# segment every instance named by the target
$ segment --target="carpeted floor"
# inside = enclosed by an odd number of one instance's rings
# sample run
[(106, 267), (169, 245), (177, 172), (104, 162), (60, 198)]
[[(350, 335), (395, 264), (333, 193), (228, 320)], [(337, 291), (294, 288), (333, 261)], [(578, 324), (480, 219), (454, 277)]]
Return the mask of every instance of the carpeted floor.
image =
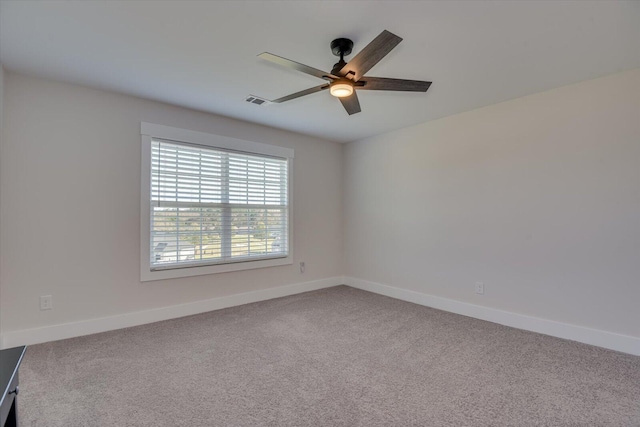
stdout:
[(640, 426), (640, 358), (439, 311), (343, 286), (137, 327), (34, 346), (28, 348), (21, 370), (20, 416), (22, 427), (80, 426), (514, 426)]

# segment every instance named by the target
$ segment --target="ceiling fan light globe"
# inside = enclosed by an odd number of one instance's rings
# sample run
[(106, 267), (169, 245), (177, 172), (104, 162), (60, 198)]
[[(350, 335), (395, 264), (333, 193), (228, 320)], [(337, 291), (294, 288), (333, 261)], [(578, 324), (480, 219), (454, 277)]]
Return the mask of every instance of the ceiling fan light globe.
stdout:
[(353, 86), (347, 83), (336, 83), (332, 85), (331, 84), (330, 91), (331, 95), (335, 96), (340, 98), (345, 97), (352, 95), (353, 91), (354, 91)]

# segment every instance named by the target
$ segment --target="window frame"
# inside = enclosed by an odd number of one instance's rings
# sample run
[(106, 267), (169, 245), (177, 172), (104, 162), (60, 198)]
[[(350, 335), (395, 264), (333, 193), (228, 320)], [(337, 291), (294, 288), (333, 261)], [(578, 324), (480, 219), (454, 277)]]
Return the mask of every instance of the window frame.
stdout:
[[(293, 168), (294, 150), (290, 148), (243, 140), (212, 134), (149, 123), (141, 122), (141, 186), (140, 277), (141, 282), (220, 273), (293, 264)], [(165, 269), (152, 269), (151, 259), (151, 147), (153, 138), (214, 148), (248, 153), (249, 154), (287, 158), (287, 181), (288, 252), (287, 256), (282, 257), (254, 260), (238, 260), (223, 264), (181, 266)]]

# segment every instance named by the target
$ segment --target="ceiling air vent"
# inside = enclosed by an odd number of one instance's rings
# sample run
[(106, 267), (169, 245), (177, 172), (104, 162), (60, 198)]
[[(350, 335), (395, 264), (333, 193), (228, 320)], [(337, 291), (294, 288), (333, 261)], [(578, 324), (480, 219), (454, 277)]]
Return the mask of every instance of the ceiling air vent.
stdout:
[(250, 95), (245, 99), (247, 103), (248, 102), (253, 104), (265, 106), (271, 104), (271, 100), (270, 102), (269, 100), (252, 95)]

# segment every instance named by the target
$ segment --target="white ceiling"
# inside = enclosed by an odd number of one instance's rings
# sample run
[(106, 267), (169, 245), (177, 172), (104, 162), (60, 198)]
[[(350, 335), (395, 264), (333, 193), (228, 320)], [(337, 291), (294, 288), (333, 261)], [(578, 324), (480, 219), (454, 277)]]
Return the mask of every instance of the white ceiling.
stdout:
[[(346, 142), (552, 88), (640, 66), (640, 2), (545, 2), (471, 2), (329, 1), (246, 2), (130, 1), (42, 2), (0, 0), (0, 61), (8, 70), (122, 92), (334, 140)], [(338, 100), (323, 92), (278, 105), (260, 107), (243, 101), (249, 93), (272, 99), (323, 83), (319, 79), (262, 61), (255, 55), (267, 51), (329, 72), (337, 58), (330, 53), (329, 42), (336, 37), (349, 37), (355, 42), (354, 55), (385, 28), (405, 40), (368, 73), (372, 76), (415, 79), (434, 81), (427, 94), (359, 91), (362, 113), (348, 117)]]

